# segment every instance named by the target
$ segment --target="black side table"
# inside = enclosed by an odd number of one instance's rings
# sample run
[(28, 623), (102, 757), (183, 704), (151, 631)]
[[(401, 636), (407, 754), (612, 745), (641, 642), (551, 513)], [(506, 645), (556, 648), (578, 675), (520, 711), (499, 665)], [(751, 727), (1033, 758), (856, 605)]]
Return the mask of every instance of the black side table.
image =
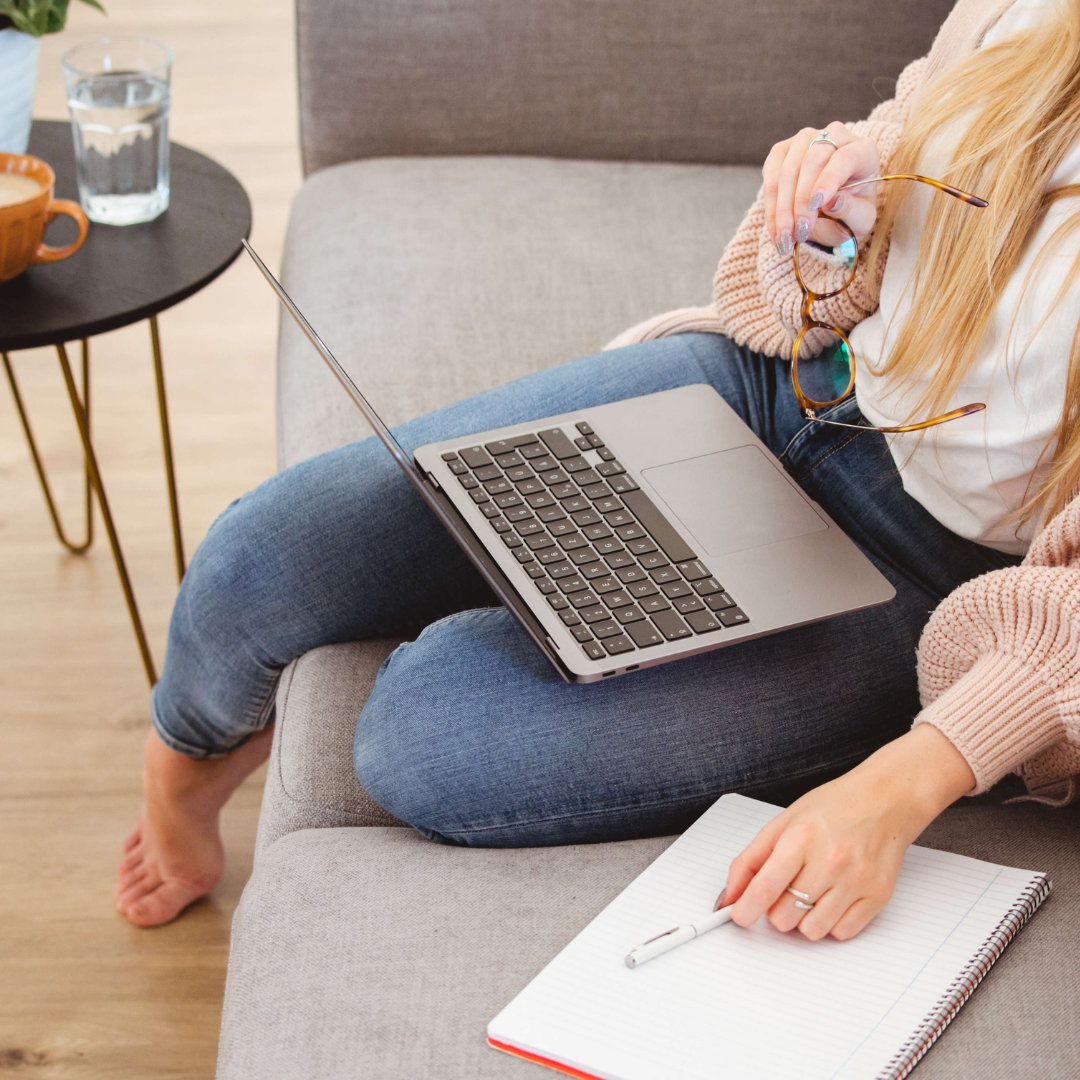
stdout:
[[(156, 683), (155, 669), (91, 441), (89, 378), (89, 337), (143, 320), (149, 325), (178, 578), (185, 570), (157, 314), (197, 292), (224, 271), (241, 251), (241, 239), (250, 236), (251, 204), (239, 181), (218, 163), (184, 146), (171, 144), (171, 207), (154, 222), (122, 227), (93, 224), (82, 248), (64, 261), (31, 267), (21, 276), (0, 285), (0, 352), (57, 538), (70, 552), (83, 553), (92, 542), (91, 492), (96, 495), (148, 679)], [(83, 540), (70, 541), (63, 528), (16, 380), (10, 352), (44, 346), (55, 346), (84, 452), (86, 529)], [(28, 152), (50, 163), (56, 174), (56, 196), (77, 199), (71, 130), (67, 121), (34, 121)], [(67, 353), (66, 342), (81, 341), (82, 391), (80, 395)], [(50, 232), (50, 243), (70, 242)], [(57, 233), (71, 223), (56, 223)]]

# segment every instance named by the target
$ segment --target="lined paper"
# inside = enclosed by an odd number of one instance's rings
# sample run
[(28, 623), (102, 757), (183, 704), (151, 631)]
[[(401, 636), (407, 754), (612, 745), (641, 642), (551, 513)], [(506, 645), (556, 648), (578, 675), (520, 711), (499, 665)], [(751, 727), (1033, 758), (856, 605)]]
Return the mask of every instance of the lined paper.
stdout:
[(809, 942), (796, 932), (781, 935), (763, 919), (747, 930), (730, 923), (631, 970), (623, 961), (632, 946), (711, 911), (729, 863), (780, 808), (734, 794), (719, 800), (570, 943), (489, 1025), (488, 1037), (606, 1080), (712, 1080), (718, 1075), (769, 1080), (849, 1080), (890, 1075), (890, 1064), (938, 1003), (961, 992), (958, 981), (1004, 920), (1044, 880), (1042, 875), (926, 848), (910, 847), (890, 903), (861, 934), (849, 942)]

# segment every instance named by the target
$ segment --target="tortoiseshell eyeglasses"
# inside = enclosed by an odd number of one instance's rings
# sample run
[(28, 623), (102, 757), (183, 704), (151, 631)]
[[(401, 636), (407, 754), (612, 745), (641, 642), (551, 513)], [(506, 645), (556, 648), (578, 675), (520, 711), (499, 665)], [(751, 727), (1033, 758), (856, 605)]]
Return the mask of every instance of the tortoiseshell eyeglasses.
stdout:
[[(795, 276), (803, 295), (801, 308), (802, 326), (792, 348), (791, 377), (795, 396), (802, 415), (805, 419), (827, 424), (891, 433), (911, 432), (935, 426), (985, 409), (985, 403), (972, 403), (924, 421), (896, 426), (875, 428), (823, 419), (816, 414), (846, 399), (855, 387), (855, 356), (851, 345), (843, 331), (834, 325), (815, 320), (810, 313), (810, 306), (816, 301), (836, 297), (849, 287), (855, 277), (858, 245), (853, 232), (843, 221), (827, 213), (819, 212), (820, 216), (832, 222), (847, 235), (847, 240), (838, 246), (849, 256), (847, 277), (841, 286), (827, 291), (816, 291), (811, 287), (823, 273), (835, 273), (835, 263), (823, 261), (819, 256), (807, 252), (800, 260), (800, 252), (807, 244), (796, 243), (793, 254)], [(846, 386), (838, 395), (828, 400), (816, 400), (808, 395), (800, 382), (798, 368), (800, 351), (808, 331), (821, 330), (831, 333), (837, 340), (837, 347), (831, 350), (834, 362), (846, 361), (846, 371), (829, 392), (833, 393), (846, 379)], [(843, 191), (867, 184), (895, 180), (907, 180), (921, 182), (976, 207), (987, 207), (987, 201), (946, 183), (915, 174), (890, 174), (853, 182), (839, 189)], [(827, 345), (820, 355), (831, 351)]]

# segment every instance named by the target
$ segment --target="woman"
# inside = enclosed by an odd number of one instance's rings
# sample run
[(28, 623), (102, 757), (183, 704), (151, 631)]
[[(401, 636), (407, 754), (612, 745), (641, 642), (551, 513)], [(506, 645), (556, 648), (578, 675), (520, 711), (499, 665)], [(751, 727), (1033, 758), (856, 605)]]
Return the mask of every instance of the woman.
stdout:
[[(743, 926), (765, 914), (780, 929), (849, 938), (888, 900), (905, 848), (944, 807), (1020, 768), (1031, 789), (1067, 798), (1080, 765), (1080, 652), (1075, 641), (1080, 571), (1080, 442), (1073, 405), (1080, 400), (1076, 183), (1080, 178), (1080, 7), (1075, 0), (960, 0), (928, 55), (903, 72), (895, 96), (862, 124), (805, 130), (775, 147), (765, 163), (763, 192), (720, 262), (713, 307), (674, 313), (629, 332), (621, 348), (525, 379), (405, 425), (398, 434), (405, 447), (691, 382), (710, 381), (896, 586), (894, 603), (594, 685), (563, 685), (376, 448), (363, 442), (322, 456), (275, 477), (225, 511), (196, 554), (178, 598), (146, 750), (145, 803), (120, 867), (116, 906), (137, 925), (164, 923), (212, 887), (223, 869), (217, 814), (237, 785), (267, 755), (277, 673), (290, 659), (319, 644), (426, 629), (386, 662), (357, 726), (354, 759), (360, 781), (375, 800), (431, 838), (460, 843), (508, 845), (594, 841), (678, 830), (729, 789), (791, 803), (729, 868), (725, 894)], [(812, 420), (802, 415), (790, 388), (787, 359), (801, 320), (792, 248), (827, 274), (848, 272), (833, 217), (861, 241), (852, 288), (815, 306), (814, 318), (848, 329), (858, 357), (856, 394)], [(849, 186), (884, 171), (929, 173), (990, 200), (983, 211), (904, 183)], [(912, 434), (885, 436), (875, 429), (925, 419), (977, 398), (987, 411)]]

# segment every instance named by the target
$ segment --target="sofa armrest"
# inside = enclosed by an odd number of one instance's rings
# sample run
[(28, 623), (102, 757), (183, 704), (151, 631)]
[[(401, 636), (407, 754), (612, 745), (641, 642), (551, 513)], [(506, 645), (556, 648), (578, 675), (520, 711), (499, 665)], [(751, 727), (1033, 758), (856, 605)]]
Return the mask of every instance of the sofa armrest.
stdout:
[(861, 118), (890, 91), (904, 63), (925, 53), (954, 0), (908, 0), (904, 3), (869, 4), (864, 0), (640, 0), (458, 0), (450, 4), (416, 0), (296, 0), (302, 153), (306, 172), (360, 157), (491, 153), (598, 159), (760, 164), (772, 143), (806, 125)]
[(400, 639), (376, 639), (370, 641), (327, 646), (310, 651), (291, 663), (283, 672), (277, 692), (275, 731), (264, 791), (256, 843), (256, 858), (281, 836), (301, 829), (346, 826), (390, 826), (402, 824), (369, 797), (358, 782), (352, 767), (352, 748), (356, 721), (371, 690), (379, 667)]

